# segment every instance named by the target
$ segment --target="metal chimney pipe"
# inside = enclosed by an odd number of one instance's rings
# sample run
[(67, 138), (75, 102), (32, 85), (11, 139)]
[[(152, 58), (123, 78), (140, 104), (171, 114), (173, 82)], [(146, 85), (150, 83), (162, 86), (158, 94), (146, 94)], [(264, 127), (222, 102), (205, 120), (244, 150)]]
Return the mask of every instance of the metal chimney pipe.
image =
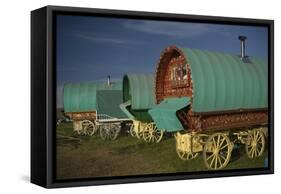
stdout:
[(246, 57), (245, 50), (245, 40), (248, 38), (245, 36), (239, 36), (238, 39), (239, 39), (241, 44), (240, 43), (241, 47), (241, 51), (240, 49), (241, 54), (240, 55), (241, 59), (244, 59)]
[(110, 75), (108, 75), (107, 80), (107, 84), (109, 88), (111, 85)]

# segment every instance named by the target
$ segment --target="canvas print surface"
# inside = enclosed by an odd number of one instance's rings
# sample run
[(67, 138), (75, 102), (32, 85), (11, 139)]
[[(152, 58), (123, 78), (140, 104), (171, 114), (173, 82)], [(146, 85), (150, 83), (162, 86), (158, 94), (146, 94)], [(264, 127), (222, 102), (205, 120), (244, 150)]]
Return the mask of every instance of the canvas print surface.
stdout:
[(57, 112), (56, 147), (56, 180), (126, 176), (221, 171), (237, 169), (268, 168), (268, 28), (259, 26), (233, 25), (133, 19), (89, 16), (56, 15)]

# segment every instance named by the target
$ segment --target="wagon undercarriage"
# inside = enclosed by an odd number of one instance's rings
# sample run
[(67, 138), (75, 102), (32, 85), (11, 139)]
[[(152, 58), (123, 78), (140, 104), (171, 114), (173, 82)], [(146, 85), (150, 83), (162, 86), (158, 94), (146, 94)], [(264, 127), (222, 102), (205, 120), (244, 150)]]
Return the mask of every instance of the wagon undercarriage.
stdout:
[(231, 154), (235, 144), (243, 144), (245, 147), (245, 151), (247, 155), (251, 160), (262, 155), (265, 149), (265, 144), (267, 132), (267, 127), (259, 127), (257, 128), (236, 130), (238, 131), (231, 133), (228, 131), (208, 133), (197, 132), (193, 132), (182, 134), (181, 135), (178, 131), (175, 136), (176, 142), (176, 151), (180, 159), (185, 160), (189, 160), (193, 159), (198, 156), (201, 151), (202, 153), (204, 162), (207, 168), (211, 170), (219, 170), (225, 168), (229, 162), (231, 158)]
[(142, 139), (146, 142), (153, 142), (158, 143), (162, 140), (163, 136), (163, 130), (158, 130), (154, 122), (143, 122), (135, 120), (133, 120), (133, 122), (130, 128), (130, 133), (133, 137), (137, 137), (138, 139)]
[(122, 119), (116, 118), (103, 114), (95, 114), (94, 117), (88, 118), (84, 120), (74, 120), (73, 123), (74, 132), (78, 134), (79, 135), (87, 135), (92, 136), (98, 132), (99, 130), (100, 136), (103, 140), (115, 140), (120, 132), (122, 124), (125, 123), (130, 122), (130, 119)]

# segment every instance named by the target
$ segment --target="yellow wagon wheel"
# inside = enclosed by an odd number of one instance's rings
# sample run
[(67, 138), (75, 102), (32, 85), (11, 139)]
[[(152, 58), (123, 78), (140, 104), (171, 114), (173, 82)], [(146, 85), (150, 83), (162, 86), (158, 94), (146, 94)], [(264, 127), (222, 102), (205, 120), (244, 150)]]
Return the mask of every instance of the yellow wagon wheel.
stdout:
[(143, 139), (147, 142), (154, 142), (159, 143), (161, 140), (163, 136), (163, 130), (158, 129), (154, 123), (149, 123), (143, 131)]
[(251, 159), (261, 156), (263, 154), (265, 147), (265, 137), (264, 133), (259, 130), (254, 130), (248, 134), (247, 141), (245, 147), (247, 156)]
[(137, 135), (135, 128), (135, 126), (133, 122), (130, 127), (130, 131), (129, 131), (131, 136), (134, 137), (138, 136)]
[(139, 139), (143, 138), (143, 131), (146, 129), (147, 123), (144, 123), (140, 122), (138, 126), (135, 130), (136, 134), (136, 137)]
[(145, 140), (143, 141), (150, 142), (151, 138), (150, 129), (150, 124), (148, 124), (144, 130), (143, 128), (142, 134), (142, 138)]
[(231, 156), (233, 145), (227, 135), (222, 133), (215, 133), (208, 138), (204, 146), (203, 154), (203, 158), (206, 166), (209, 169), (214, 170), (218, 170), (223, 168), (229, 163)]
[(187, 152), (179, 149), (177, 147), (176, 151), (178, 155), (179, 158), (183, 160), (184, 160), (188, 161), (186, 160), (191, 160), (197, 157), (198, 155), (198, 153)]

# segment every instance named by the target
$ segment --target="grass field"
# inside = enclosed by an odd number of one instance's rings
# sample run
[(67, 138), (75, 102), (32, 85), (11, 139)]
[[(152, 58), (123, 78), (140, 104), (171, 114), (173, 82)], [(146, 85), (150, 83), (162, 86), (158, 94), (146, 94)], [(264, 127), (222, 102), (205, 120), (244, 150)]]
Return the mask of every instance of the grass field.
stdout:
[[(72, 123), (62, 123), (57, 129), (57, 179), (85, 178), (96, 177), (151, 174), (183, 172), (206, 171), (207, 169), (204, 164), (203, 159), (201, 154), (196, 158), (190, 161), (184, 161), (178, 158), (175, 149), (175, 139), (171, 137), (164, 137), (160, 143), (146, 143), (125, 133), (120, 134), (116, 140), (112, 141), (103, 141), (97, 133), (93, 137), (85, 136), (77, 136), (73, 135)], [(233, 149), (231, 161), (225, 169), (233, 169), (252, 168), (265, 167), (267, 156), (267, 150), (261, 157), (252, 160), (247, 158), (243, 146)]]

